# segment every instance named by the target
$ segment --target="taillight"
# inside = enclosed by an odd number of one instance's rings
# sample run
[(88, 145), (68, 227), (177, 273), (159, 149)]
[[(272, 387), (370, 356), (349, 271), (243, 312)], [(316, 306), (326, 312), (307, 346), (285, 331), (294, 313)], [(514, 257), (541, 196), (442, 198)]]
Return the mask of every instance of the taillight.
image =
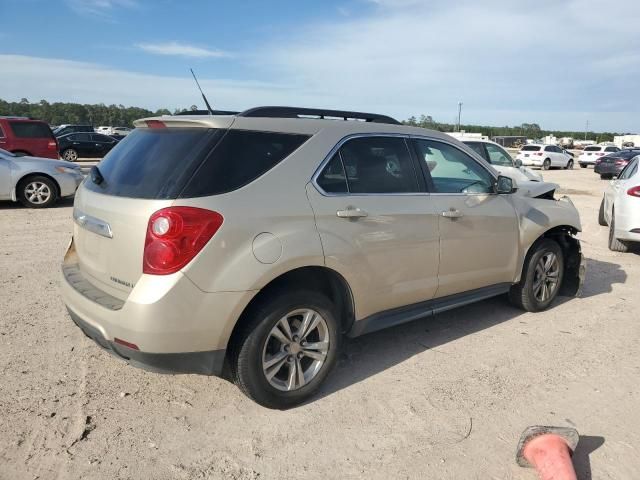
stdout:
[(51, 150), (58, 150), (58, 145), (56, 140), (54, 139), (48, 142), (47, 148)]
[(536, 152), (535, 155), (540, 156), (544, 155), (543, 154), (542, 152)]
[(621, 166), (622, 165), (626, 165), (627, 163), (627, 161), (625, 160), (616, 160), (615, 163), (615, 165)]
[(636, 186), (631, 188), (627, 191), (627, 193), (628, 195), (636, 197), (640, 197), (640, 186)]
[(190, 262), (201, 250), (219, 229), (224, 221), (223, 216), (218, 212), (192, 207), (169, 207), (155, 212), (149, 219), (146, 236), (143, 260), (143, 270), (144, 274), (164, 275), (175, 273)]

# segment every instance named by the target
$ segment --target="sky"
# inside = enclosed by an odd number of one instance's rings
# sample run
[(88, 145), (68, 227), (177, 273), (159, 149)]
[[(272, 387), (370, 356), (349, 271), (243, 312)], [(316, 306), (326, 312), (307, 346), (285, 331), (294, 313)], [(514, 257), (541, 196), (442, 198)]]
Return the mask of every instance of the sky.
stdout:
[(640, 0), (561, 0), (248, 0), (241, 2), (214, 0), (0, 0), (0, 98), (115, 104), (153, 109), (204, 106), (188, 70), (193, 67), (214, 109), (240, 110), (260, 105), (288, 105), (386, 113), (400, 119), (426, 114), (438, 121), (454, 123), (462, 101), (462, 123), (502, 126), (536, 122), (544, 129), (584, 131), (587, 120), (591, 131), (640, 132)]

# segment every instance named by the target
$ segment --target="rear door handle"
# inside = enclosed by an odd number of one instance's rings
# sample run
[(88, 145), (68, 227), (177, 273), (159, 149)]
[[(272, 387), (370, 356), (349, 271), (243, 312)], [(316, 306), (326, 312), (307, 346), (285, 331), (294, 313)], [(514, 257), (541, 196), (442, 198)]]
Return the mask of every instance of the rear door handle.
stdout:
[(441, 212), (441, 216), (447, 218), (451, 218), (453, 219), (463, 217), (464, 214), (460, 211), (456, 209), (449, 209), (451, 210)]
[(335, 214), (340, 218), (360, 218), (368, 216), (367, 212), (359, 208), (349, 207), (344, 210), (338, 210)]

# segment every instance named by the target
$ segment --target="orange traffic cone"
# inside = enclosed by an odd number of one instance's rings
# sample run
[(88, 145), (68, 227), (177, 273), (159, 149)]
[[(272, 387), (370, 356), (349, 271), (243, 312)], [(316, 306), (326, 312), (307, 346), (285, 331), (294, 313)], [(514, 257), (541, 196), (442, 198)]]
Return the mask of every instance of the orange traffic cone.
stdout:
[(571, 456), (577, 445), (579, 438), (577, 430), (571, 428), (542, 426), (531, 426), (524, 431), (520, 439), (516, 456), (517, 463), (523, 467), (532, 467), (536, 469), (540, 480), (577, 480), (576, 474), (571, 460)]

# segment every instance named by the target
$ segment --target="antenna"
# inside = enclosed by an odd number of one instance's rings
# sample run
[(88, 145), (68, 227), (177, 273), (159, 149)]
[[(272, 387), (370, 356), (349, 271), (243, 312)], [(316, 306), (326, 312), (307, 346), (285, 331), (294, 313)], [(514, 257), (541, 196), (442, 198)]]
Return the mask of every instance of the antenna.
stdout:
[(214, 114), (213, 110), (200, 86), (200, 85), (192, 68), (190, 68), (190, 70), (200, 92), (210, 115), (214, 115)]

